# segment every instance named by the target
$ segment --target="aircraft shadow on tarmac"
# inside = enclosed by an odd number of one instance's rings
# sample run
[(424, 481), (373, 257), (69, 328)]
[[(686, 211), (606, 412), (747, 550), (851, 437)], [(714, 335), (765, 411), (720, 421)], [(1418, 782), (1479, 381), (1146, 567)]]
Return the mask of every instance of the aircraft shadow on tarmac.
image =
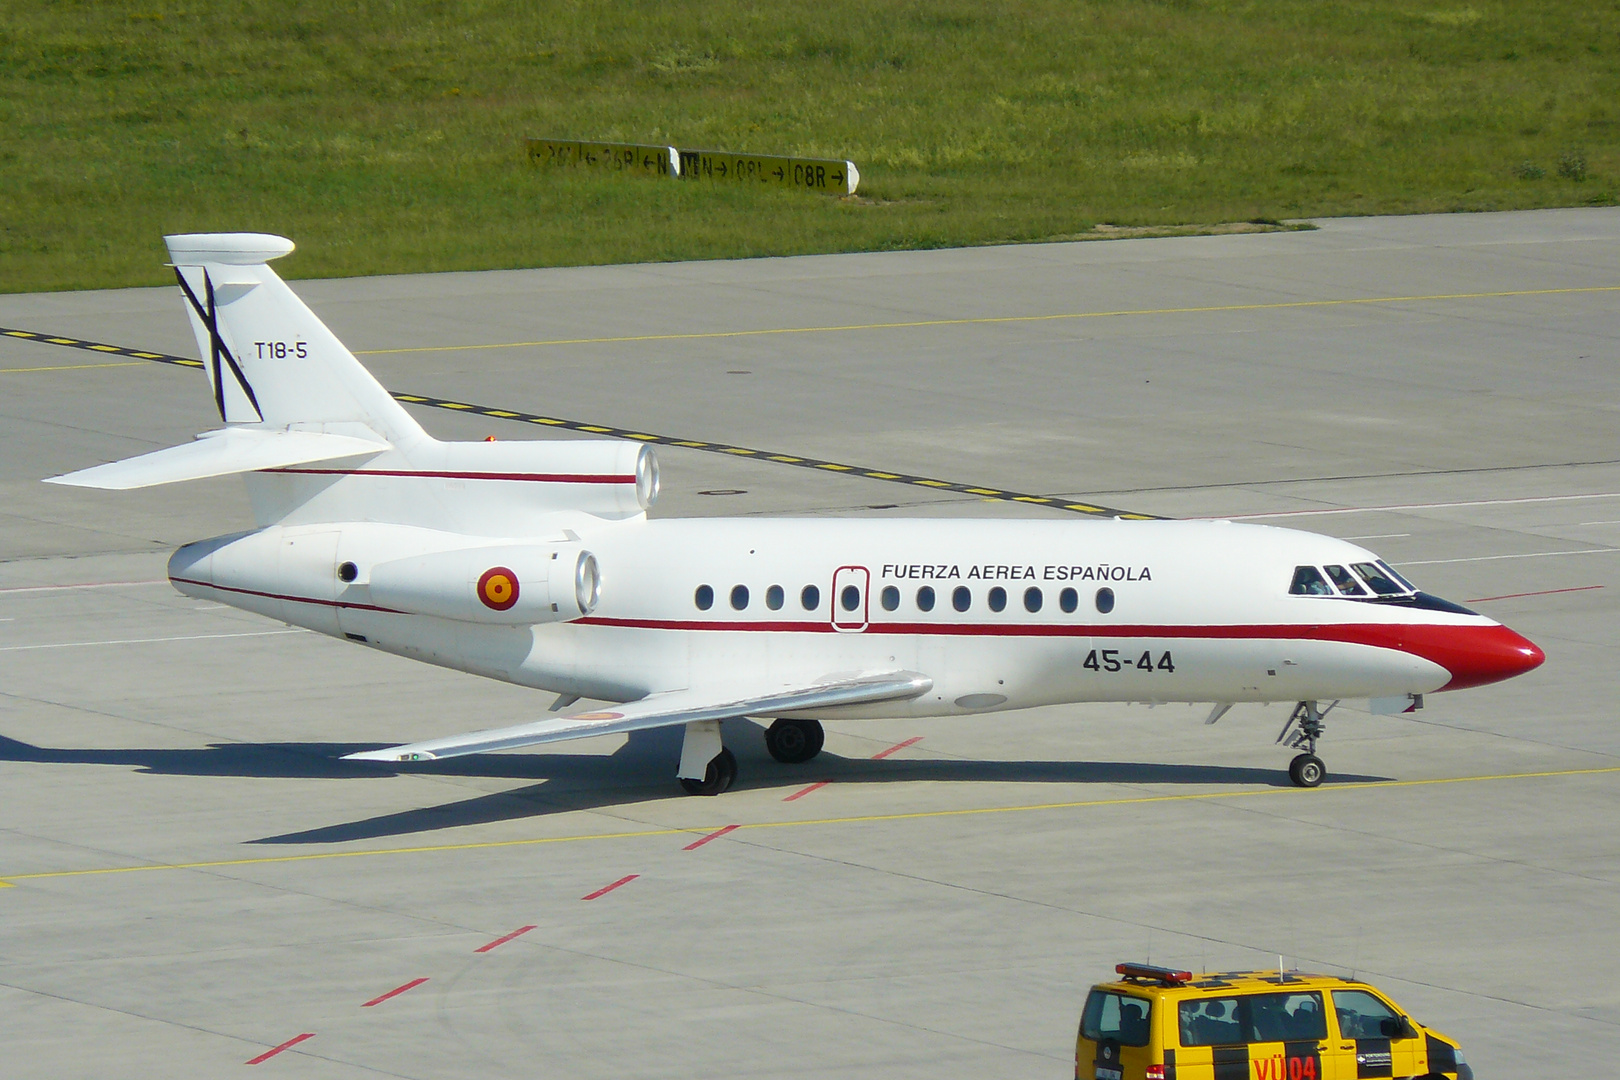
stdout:
[[(672, 729), (635, 732), (611, 755), (554, 754), (478, 755), (443, 761), (394, 765), (340, 760), (345, 753), (376, 748), (376, 744), (306, 743), (223, 743), (184, 749), (52, 749), (0, 736), (0, 762), (131, 766), (153, 774), (302, 779), (384, 778), (402, 774), (537, 780), (533, 786), (250, 841), (259, 844), (328, 844), (395, 836), (671, 798), (672, 768), (680, 753), (681, 731)], [(790, 791), (819, 780), (865, 783), (941, 782), (990, 783), (1248, 785), (1289, 786), (1281, 768), (1093, 761), (845, 758), (828, 752), (803, 765), (781, 765), (766, 756), (757, 725), (728, 725), (728, 742), (745, 767), (736, 789), (779, 787)], [(1334, 774), (1330, 782), (1369, 782), (1386, 777)]]

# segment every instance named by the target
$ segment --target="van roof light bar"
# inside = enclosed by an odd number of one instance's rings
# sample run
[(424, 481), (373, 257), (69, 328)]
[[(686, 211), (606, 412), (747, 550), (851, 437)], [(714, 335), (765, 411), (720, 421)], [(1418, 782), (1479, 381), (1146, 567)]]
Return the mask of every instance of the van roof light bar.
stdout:
[(1116, 965), (1116, 973), (1130, 980), (1148, 981), (1167, 986), (1178, 986), (1191, 982), (1192, 976), (1191, 972), (1144, 964), (1120, 963)]

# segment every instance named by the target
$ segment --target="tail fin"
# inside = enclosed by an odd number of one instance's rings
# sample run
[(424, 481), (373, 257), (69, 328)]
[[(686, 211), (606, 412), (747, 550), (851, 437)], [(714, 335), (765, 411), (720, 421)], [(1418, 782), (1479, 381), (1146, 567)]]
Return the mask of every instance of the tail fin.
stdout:
[(419, 426), (267, 264), (293, 250), (292, 241), (265, 233), (177, 234), (165, 238), (209, 378), (216, 407), (226, 423), (360, 436), (376, 435), (399, 447), (426, 437)]

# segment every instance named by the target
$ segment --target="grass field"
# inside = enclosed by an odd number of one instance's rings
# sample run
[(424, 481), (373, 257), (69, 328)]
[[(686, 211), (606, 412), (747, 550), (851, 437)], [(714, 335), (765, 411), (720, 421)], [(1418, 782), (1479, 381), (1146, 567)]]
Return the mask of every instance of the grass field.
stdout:
[[(248, 229), (286, 233), (301, 247), (281, 268), (302, 277), (977, 244), (1079, 235), (1097, 225), (1176, 225), (1321, 215), (1497, 209), (1617, 202), (1620, 190), (1620, 1), (1274, 0), (1270, 2), (1011, 0), (1007, 3), (899, 0), (444, 3), (162, 0), (0, 3), (0, 291), (164, 283), (163, 232)], [(856, 199), (538, 170), (526, 163), (521, 139), (532, 134), (853, 158), (864, 177)]]

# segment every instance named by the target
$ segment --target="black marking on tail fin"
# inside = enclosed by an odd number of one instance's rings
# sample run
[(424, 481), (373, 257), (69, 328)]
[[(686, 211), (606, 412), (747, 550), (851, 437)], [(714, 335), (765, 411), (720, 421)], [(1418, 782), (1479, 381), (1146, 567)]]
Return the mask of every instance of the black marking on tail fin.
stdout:
[(177, 265), (175, 272), (184, 295), (209, 332), (210, 344), (209, 363), (212, 371), (216, 405), (222, 421), (228, 421), (225, 408), (221, 361), (228, 365), (231, 372), (255, 411), (259, 421), (263, 422), (263, 414), (252, 388), (234, 357), (223, 341), (218, 330), (214, 288), (207, 270), (203, 271), (207, 302), (206, 307), (200, 302)]

